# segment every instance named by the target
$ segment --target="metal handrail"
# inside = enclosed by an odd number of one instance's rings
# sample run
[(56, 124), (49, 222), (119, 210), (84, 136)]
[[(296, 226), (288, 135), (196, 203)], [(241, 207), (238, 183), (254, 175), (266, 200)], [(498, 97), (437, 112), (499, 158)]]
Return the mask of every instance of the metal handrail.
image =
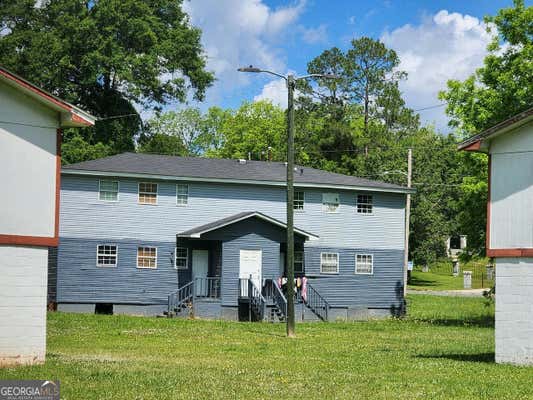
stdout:
[(262, 294), (260, 289), (256, 286), (252, 279), (248, 279), (248, 293), (250, 301), (250, 306), (251, 310), (255, 312), (259, 321), (262, 321), (264, 318), (266, 305), (266, 301)]
[(318, 316), (324, 321), (328, 321), (328, 315), (330, 306), (326, 299), (322, 296), (320, 294), (316, 289), (309, 284), (307, 284), (307, 293), (306, 297), (304, 301), (307, 306)]
[(206, 298), (216, 299), (220, 298), (221, 292), (220, 288), (221, 277), (196, 277), (194, 280), (195, 289), (194, 292), (195, 297), (199, 297)]
[(278, 308), (283, 315), (283, 317), (287, 317), (287, 301), (284, 295), (275, 280), (272, 280), (272, 284), (273, 290), (272, 295), (272, 299), (274, 303)]
[(168, 295), (168, 314), (175, 312), (192, 301), (194, 292), (194, 283), (192, 281), (181, 287), (176, 291)]

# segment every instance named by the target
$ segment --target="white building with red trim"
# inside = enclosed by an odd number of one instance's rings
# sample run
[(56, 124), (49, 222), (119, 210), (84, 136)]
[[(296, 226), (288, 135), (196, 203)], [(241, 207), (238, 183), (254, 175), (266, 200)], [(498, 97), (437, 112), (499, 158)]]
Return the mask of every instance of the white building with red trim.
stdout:
[(458, 146), (462, 150), (488, 153), (489, 159), (489, 197), (487, 207), (487, 256), (494, 257), (496, 266), (496, 332), (495, 349), (496, 361), (532, 365), (533, 361), (533, 107), (510, 118), (487, 130), (466, 140)]
[(82, 127), (95, 125), (95, 117), (48, 93), (0, 66), (0, 184), (2, 188), (0, 202), (0, 365), (39, 362), (44, 360), (46, 348), (46, 315), (48, 246), (58, 246), (59, 218), (61, 127)]

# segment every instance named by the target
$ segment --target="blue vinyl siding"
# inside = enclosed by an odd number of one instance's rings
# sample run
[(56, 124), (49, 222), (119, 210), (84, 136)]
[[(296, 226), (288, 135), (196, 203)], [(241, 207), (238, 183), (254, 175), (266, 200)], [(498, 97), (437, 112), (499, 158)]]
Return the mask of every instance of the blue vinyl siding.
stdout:
[[(120, 238), (130, 237), (156, 241), (172, 239), (178, 233), (244, 211), (258, 211), (282, 221), (286, 220), (285, 200), (286, 194), (284, 188), (247, 185), (189, 182), (189, 197), (187, 206), (177, 206), (175, 182), (158, 181), (158, 205), (138, 205), (138, 180), (120, 179), (120, 202), (106, 202), (98, 200), (98, 178), (64, 175), (61, 184), (61, 218), (60, 235), (69, 237)], [(306, 246), (321, 247), (327, 246), (338, 247), (393, 249), (403, 250), (403, 235), (405, 194), (373, 192), (374, 209), (371, 215), (357, 214), (356, 209), (356, 191), (339, 191), (341, 204), (338, 213), (325, 213), (322, 209), (322, 189), (305, 189), (305, 211), (295, 213), (295, 226), (320, 236), (318, 240), (309, 241)]]
[[(178, 283), (177, 272), (173, 266), (174, 242), (155, 242), (136, 240), (132, 239), (107, 241), (92, 239), (64, 238), (60, 239), (58, 255), (57, 290), (57, 303), (85, 303), (162, 304), (167, 303), (167, 295), (172, 291), (176, 290)], [(116, 267), (96, 267), (96, 246), (103, 243), (116, 244), (118, 248), (118, 262)], [(137, 246), (152, 246), (157, 247), (157, 269), (145, 269), (137, 268)]]
[[(335, 307), (358, 306), (372, 308), (379, 308), (400, 307), (404, 292), (399, 293), (403, 285), (403, 251), (395, 250), (331, 248), (326, 248), (306, 248), (305, 254), (306, 274), (311, 284)], [(320, 274), (320, 252), (333, 252), (339, 254), (339, 274)], [(355, 274), (355, 254), (373, 254), (373, 275)]]

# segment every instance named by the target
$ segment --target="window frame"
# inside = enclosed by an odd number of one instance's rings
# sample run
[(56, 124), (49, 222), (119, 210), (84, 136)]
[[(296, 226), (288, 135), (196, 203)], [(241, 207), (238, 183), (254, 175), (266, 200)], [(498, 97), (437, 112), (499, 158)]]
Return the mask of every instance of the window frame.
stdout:
[[(96, 245), (96, 267), (101, 268), (116, 268), (118, 265), (118, 257), (119, 249), (117, 244), (113, 243), (101, 243)], [(102, 246), (106, 246), (115, 247), (115, 264), (103, 264), (99, 263), (99, 257), (112, 257), (113, 255), (102, 253), (100, 253), (99, 248)]]
[[(339, 213), (341, 203), (340, 199), (340, 195), (338, 192), (332, 193), (334, 192), (323, 192), (322, 195), (322, 211), (329, 214), (335, 214)], [(338, 200), (336, 210), (332, 211), (328, 209), (327, 204), (335, 204), (333, 203), (326, 203), (325, 200), (324, 196), (329, 194), (334, 195), (336, 195)]]
[[(294, 272), (297, 273), (305, 273), (305, 253), (302, 249), (302, 251), (294, 251)], [(302, 268), (301, 270), (297, 270), (296, 267), (296, 254), (301, 254), (302, 256), (301, 264)]]
[[(338, 252), (321, 252), (320, 255), (320, 273), (323, 274), (333, 275), (337, 275), (339, 274), (340, 266), (340, 256)], [(332, 255), (336, 255), (337, 263), (337, 267), (335, 272), (329, 271), (323, 271), (323, 255), (327, 255), (325, 254)]]
[[(99, 179), (98, 188), (98, 200), (104, 202), (109, 202), (114, 203), (119, 201), (120, 191), (120, 182), (119, 180), (107, 179)], [(101, 187), (103, 181), (114, 182), (112, 183), (117, 183), (116, 200), (112, 200), (104, 199), (101, 196), (102, 191)], [(103, 192), (109, 192), (111, 191), (107, 190)]]
[[(187, 247), (175, 247), (174, 252), (174, 268), (177, 270), (188, 270), (189, 268), (188, 269), (189, 252)], [(186, 262), (184, 267), (180, 266), (179, 268), (177, 265), (177, 258), (178, 260), (177, 254), (177, 250), (179, 249), (183, 249), (186, 251), (186, 255), (185, 258)], [(183, 259), (185, 257), (180, 257), (180, 259)]]
[[(141, 181), (143, 182), (138, 182), (138, 204), (145, 205), (158, 205), (158, 194), (159, 184), (157, 183), (146, 181)], [(141, 202), (141, 189), (140, 191), (141, 184), (145, 184), (156, 185), (156, 191), (154, 192), (142, 192), (148, 194), (154, 194), (155, 192), (155, 203)]]
[[(369, 194), (359, 193), (357, 195), (356, 193), (355, 204), (356, 212), (357, 214), (366, 215), (373, 215), (374, 213), (374, 207), (373, 194)], [(359, 196), (363, 196), (367, 197), (367, 202), (360, 202), (359, 200)], [(362, 208), (361, 209), (368, 209), (369, 206), (370, 208), (370, 212), (365, 212), (360, 210), (360, 206), (364, 207)], [(368, 202), (368, 197), (370, 200), (370, 202)]]
[[(185, 184), (177, 183), (175, 188), (176, 192), (176, 206), (183, 207), (184, 207), (188, 206), (189, 202), (188, 203), (189, 197), (189, 184)], [(181, 187), (179, 186), (186, 187), (187, 189), (186, 196), (185, 201), (186, 199), (185, 203), (182, 203), (178, 202), (178, 201), (180, 195), (183, 196), (183, 194), (180, 194), (178, 191), (178, 187)]]
[[(136, 265), (138, 269), (157, 269), (157, 262), (158, 248), (155, 246), (148, 246), (140, 245), (142, 246), (137, 246), (136, 263), (138, 265)], [(142, 249), (140, 248), (147, 249), (155, 249), (155, 255), (153, 258), (155, 262), (154, 267), (140, 266), (139, 263), (139, 249)], [(152, 258), (152, 256), (142, 256), (145, 258)]]
[[(295, 192), (294, 190), (293, 207), (294, 212), (301, 213), (305, 211), (305, 191), (301, 190), (296, 190)], [(302, 199), (300, 200), (296, 200), (296, 193), (301, 193), (302, 195)], [(296, 201), (301, 202), (301, 208), (295, 208), (296, 202)]]
[[(373, 254), (365, 253), (366, 254), (361, 253), (357, 253), (356, 255), (355, 253), (355, 267), (354, 274), (359, 275), (373, 275), (374, 269), (373, 260), (374, 262)], [(358, 261), (358, 257), (370, 257), (370, 272), (362, 272), (358, 271), (358, 266), (359, 262)], [(367, 264), (369, 263), (364, 263)]]

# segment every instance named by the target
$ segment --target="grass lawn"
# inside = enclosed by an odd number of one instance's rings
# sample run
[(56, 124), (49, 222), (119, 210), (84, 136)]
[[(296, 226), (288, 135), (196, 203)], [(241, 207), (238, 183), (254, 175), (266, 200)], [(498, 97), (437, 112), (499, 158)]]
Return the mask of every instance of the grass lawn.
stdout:
[[(457, 290), (464, 289), (464, 282), (462, 272), (458, 277), (453, 277), (452, 272), (452, 264), (450, 259), (441, 259), (430, 265), (429, 272), (422, 272), (418, 265), (411, 273), (411, 280), (408, 287), (414, 290)], [(472, 288), (478, 289), (481, 288), (489, 288), (494, 285), (494, 281), (487, 279), (487, 269), (486, 267), (489, 262), (488, 258), (475, 258), (465, 263), (461, 263), (461, 271), (472, 271)]]
[(411, 279), (408, 288), (415, 290), (459, 290), (464, 288), (463, 283), (463, 276), (461, 275), (456, 277), (433, 272), (423, 272), (419, 270), (413, 270), (411, 273)]
[(0, 379), (61, 379), (62, 399), (267, 399), (449, 399), (454, 398), (533, 399), (533, 369), (494, 364), (493, 359), (493, 309), (484, 305), (483, 300), (475, 298), (450, 298), (419, 295), (409, 298), (410, 315), (407, 319), (348, 323), (297, 324), (297, 339), (285, 339), (283, 324), (241, 323), (55, 313), (49, 314), (48, 353), (46, 365), (0, 370)]

